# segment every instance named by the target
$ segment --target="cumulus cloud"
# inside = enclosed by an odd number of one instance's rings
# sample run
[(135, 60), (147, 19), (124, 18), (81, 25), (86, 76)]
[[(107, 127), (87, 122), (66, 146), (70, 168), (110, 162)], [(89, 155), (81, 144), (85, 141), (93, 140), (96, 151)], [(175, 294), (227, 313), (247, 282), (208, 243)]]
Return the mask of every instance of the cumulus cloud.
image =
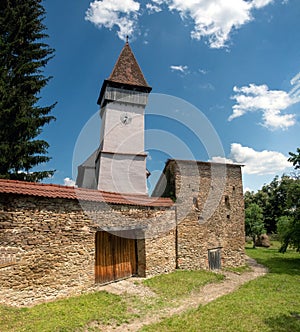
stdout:
[(64, 185), (67, 186), (75, 186), (75, 181), (71, 179), (68, 177), (67, 176), (64, 180)]
[(158, 6), (154, 4), (148, 3), (146, 5), (147, 10), (148, 9), (150, 13), (156, 13), (162, 11), (161, 7)]
[(286, 129), (292, 126), (296, 123), (296, 118), (295, 114), (282, 114), (289, 107), (300, 102), (300, 72), (291, 81), (292, 89), (288, 92), (280, 90), (270, 90), (267, 85), (258, 85), (252, 84), (239, 88), (235, 86), (232, 90), (236, 93), (232, 98), (237, 102), (233, 107), (233, 112), (228, 119), (230, 121), (247, 113), (250, 112), (260, 111), (262, 113), (263, 125), (269, 129), (273, 130), (276, 129)]
[(279, 152), (266, 150), (261, 151), (257, 151), (252, 148), (243, 146), (238, 143), (231, 144), (231, 149), (230, 156), (232, 161), (241, 164), (245, 165), (243, 168), (243, 172), (246, 174), (254, 174), (258, 175), (273, 174), (277, 174), (284, 171), (284, 169), (292, 165), (287, 161), (288, 157)]
[(214, 162), (218, 162), (230, 164), (234, 163), (244, 165), (242, 169), (245, 174), (263, 175), (272, 174), (277, 174), (284, 171), (286, 168), (291, 167), (291, 163), (287, 161), (288, 157), (279, 152), (266, 150), (261, 151), (257, 151), (252, 148), (244, 146), (238, 143), (232, 143), (229, 158), (219, 157), (217, 156), (212, 158), (210, 161)]
[(90, 5), (86, 13), (86, 19), (99, 27), (104, 27), (110, 29), (117, 25), (118, 29), (118, 36), (124, 40), (127, 35), (132, 35), (138, 23), (138, 17), (145, 14), (151, 14), (166, 10), (173, 12), (177, 12), (184, 21), (189, 20), (192, 24), (191, 37), (198, 40), (206, 38), (210, 47), (215, 48), (220, 48), (224, 47), (230, 38), (230, 33), (235, 29), (239, 28), (253, 19), (252, 13), (254, 9), (261, 9), (274, 1), (272, 0), (232, 0), (228, 1), (220, 0), (150, 0), (144, 5), (142, 1), (134, 0), (94, 0)]
[(137, 23), (138, 15), (140, 8), (140, 3), (133, 0), (96, 0), (91, 2), (89, 7), (86, 13), (85, 19), (93, 23), (98, 27), (104, 27), (110, 29), (116, 26), (118, 29), (117, 33), (120, 39), (125, 40), (127, 35), (132, 36)]
[(199, 40), (204, 37), (209, 39), (208, 40), (210, 47), (215, 48), (221, 48), (225, 46), (230, 37), (232, 30), (239, 28), (253, 19), (252, 14), (253, 9), (259, 9), (264, 7), (271, 3), (274, 0), (254, 0), (250, 1), (242, 0), (233, 0), (229, 1), (219, 0), (158, 0), (160, 1), (153, 0), (154, 3), (159, 4), (166, 4), (170, 11), (177, 11), (180, 15), (182, 19), (191, 19), (193, 23), (193, 29), (191, 32), (191, 37)]
[(184, 65), (171, 65), (170, 68), (172, 71), (177, 71), (182, 73), (186, 73), (188, 70), (188, 66)]

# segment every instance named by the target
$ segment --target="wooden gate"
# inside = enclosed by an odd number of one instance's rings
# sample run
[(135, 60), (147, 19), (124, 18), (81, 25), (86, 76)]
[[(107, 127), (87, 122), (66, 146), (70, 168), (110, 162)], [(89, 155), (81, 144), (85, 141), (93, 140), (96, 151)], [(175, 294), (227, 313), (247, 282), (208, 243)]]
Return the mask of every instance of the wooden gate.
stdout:
[(137, 273), (136, 241), (134, 239), (130, 239), (119, 237), (104, 231), (100, 231), (96, 233), (95, 244), (96, 251), (95, 266), (95, 281), (98, 283), (104, 283), (132, 276)]

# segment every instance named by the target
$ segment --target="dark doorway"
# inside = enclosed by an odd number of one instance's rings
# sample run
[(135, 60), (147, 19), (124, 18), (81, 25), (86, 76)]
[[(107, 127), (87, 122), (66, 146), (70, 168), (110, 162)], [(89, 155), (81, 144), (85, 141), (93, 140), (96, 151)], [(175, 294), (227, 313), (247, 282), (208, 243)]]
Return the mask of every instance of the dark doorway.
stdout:
[(208, 255), (209, 269), (212, 270), (216, 270), (221, 269), (221, 248), (214, 248), (216, 249), (212, 249), (208, 250)]

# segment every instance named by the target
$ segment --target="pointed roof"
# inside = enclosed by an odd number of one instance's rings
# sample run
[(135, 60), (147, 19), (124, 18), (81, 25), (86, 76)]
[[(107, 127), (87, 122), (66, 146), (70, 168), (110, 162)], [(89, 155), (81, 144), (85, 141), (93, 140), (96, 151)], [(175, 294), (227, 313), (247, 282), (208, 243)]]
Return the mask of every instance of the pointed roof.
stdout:
[(118, 83), (149, 88), (150, 87), (146, 81), (144, 76), (127, 40), (120, 54), (118, 59), (108, 80), (108, 81)]

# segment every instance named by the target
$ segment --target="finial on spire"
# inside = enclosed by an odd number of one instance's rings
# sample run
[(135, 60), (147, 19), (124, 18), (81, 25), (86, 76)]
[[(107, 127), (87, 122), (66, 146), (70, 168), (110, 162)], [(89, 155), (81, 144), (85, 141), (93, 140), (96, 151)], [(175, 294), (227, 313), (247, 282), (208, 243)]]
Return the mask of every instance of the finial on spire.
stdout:
[(128, 43), (129, 36), (127, 34), (126, 39), (126, 43)]

